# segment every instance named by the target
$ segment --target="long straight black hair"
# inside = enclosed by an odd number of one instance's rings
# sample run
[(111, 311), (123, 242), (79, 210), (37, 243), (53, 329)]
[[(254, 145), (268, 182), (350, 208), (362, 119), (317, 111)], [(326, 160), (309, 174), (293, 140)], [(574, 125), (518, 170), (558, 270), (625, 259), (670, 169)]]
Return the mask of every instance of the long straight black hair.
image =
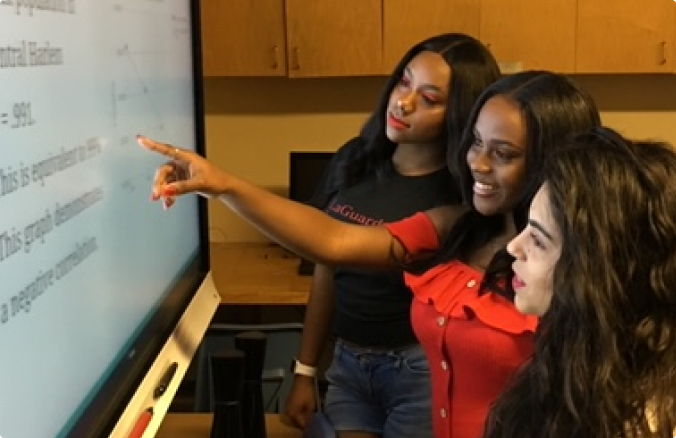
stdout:
[[(390, 95), (402, 78), (406, 67), (417, 54), (426, 51), (437, 53), (443, 57), (451, 69), (449, 88), (450, 92), (441, 142), (449, 152), (459, 147), (462, 135), (475, 101), (488, 86), (500, 77), (500, 73), (496, 60), (483, 44), (471, 36), (457, 33), (448, 33), (439, 35), (423, 40), (412, 47), (398, 63), (388, 80), (375, 110), (365, 123), (360, 133), (360, 141), (351, 146), (337, 159), (337, 173), (332, 185), (335, 190), (348, 187), (363, 179), (367, 175), (382, 175), (396, 148), (396, 144), (388, 139), (386, 133), (386, 117)], [(454, 185), (447, 190), (459, 192), (458, 188)]]
[[(472, 205), (474, 179), (467, 163), (467, 154), (474, 141), (474, 126), (481, 111), (487, 101), (496, 96), (503, 96), (514, 102), (520, 109), (526, 125), (526, 165), (524, 191), (512, 212), (517, 230), (525, 228), (529, 206), (542, 181), (541, 169), (547, 156), (558, 149), (571, 133), (583, 131), (600, 124), (600, 117), (592, 97), (568, 77), (545, 71), (526, 71), (502, 78), (489, 86), (477, 101), (471, 113), (459, 146), (449, 153), (449, 167), (459, 182), (465, 204)], [(504, 230), (504, 214), (484, 216), (472, 207), (457, 223), (444, 241), (438, 255), (427, 262), (427, 266), (454, 259), (465, 260)], [(506, 290), (504, 280), (512, 277), (511, 264), (514, 259), (503, 250), (494, 256), (485, 273), (482, 291), (494, 291), (512, 299), (511, 281), (507, 281)]]

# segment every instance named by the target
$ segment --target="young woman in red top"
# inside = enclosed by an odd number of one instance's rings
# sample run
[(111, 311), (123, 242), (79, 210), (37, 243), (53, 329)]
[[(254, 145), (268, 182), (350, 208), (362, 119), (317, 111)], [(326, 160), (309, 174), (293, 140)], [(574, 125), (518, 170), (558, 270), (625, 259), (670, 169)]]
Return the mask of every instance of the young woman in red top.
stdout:
[(519, 311), (541, 317), (533, 358), (520, 370), (490, 411), (485, 438), (673, 438), (676, 434), (676, 291), (676, 153), (671, 145), (651, 142), (633, 142), (606, 128), (597, 128), (570, 141), (570, 146), (552, 154), (543, 171), (545, 181), (532, 202), (527, 226), (506, 248), (515, 258), (510, 276), (516, 292), (515, 305)]
[[(463, 34), (452, 33), (434, 36), (421, 41), (405, 53), (388, 80), (376, 108), (357, 137), (340, 148), (331, 160), (324, 183), (320, 184), (311, 203), (332, 216), (345, 222), (375, 224), (398, 221), (420, 211), (460, 202), (460, 190), (446, 166), (446, 152), (458, 147), (474, 103), (487, 86), (499, 78), (498, 64), (487, 49), (476, 39)], [(331, 363), (325, 374), (328, 386), (324, 401), (324, 412), (340, 438), (433, 438), (429, 364), (412, 328), (410, 314), (412, 295), (401, 272), (316, 265), (305, 316), (296, 369), (304, 370), (306, 375), (296, 372), (283, 412), (295, 425), (303, 429), (317, 408), (314, 373), (331, 334), (336, 340)]]
[(359, 226), (334, 220), (318, 211), (274, 195), (218, 169), (195, 154), (139, 136), (141, 146), (174, 159), (157, 171), (152, 197), (170, 208), (178, 195), (194, 192), (215, 196), (273, 239), (305, 257), (330, 265), (377, 267), (404, 266), (408, 272), (406, 279), (414, 294), (411, 316), (415, 332), (429, 359), (432, 384), (434, 433), (437, 438), (475, 438), (481, 434), (488, 409), (513, 373), (531, 353), (536, 318), (518, 313), (513, 305), (511, 284), (506, 284), (500, 268), (511, 263), (512, 258), (501, 248), (526, 226), (527, 208), (541, 181), (540, 170), (545, 157), (557, 148), (568, 134), (600, 124), (598, 112), (591, 98), (567, 77), (547, 72), (523, 72), (497, 81), (484, 92), (475, 105), (460, 147), (449, 156), (449, 166), (461, 183), (467, 205), (441, 207), (386, 226)]

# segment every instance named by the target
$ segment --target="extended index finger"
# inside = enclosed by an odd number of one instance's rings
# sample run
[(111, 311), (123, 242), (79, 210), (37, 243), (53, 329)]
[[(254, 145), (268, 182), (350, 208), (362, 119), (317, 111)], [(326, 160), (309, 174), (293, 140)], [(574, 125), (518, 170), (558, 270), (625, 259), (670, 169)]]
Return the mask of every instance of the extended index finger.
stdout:
[(146, 149), (177, 160), (177, 148), (169, 144), (157, 142), (149, 138), (145, 137), (141, 135), (137, 135), (137, 141), (139, 145)]

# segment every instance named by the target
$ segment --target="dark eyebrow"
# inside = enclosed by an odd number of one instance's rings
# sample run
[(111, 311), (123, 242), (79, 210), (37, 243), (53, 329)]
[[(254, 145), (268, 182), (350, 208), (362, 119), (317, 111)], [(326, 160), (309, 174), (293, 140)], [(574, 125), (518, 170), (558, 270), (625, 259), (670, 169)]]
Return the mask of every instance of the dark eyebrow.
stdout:
[[(496, 137), (488, 139), (487, 145), (488, 144), (495, 148), (507, 148), (513, 151), (513, 152), (521, 154), (525, 152), (524, 147), (504, 138), (499, 137), (495, 138)], [(475, 128), (474, 132), (475, 138), (481, 139), (479, 134)]]
[(528, 224), (537, 229), (549, 240), (553, 242), (554, 240), (552, 236), (541, 224), (534, 220), (530, 219), (529, 218)]
[(524, 151), (523, 147), (512, 142), (505, 140), (498, 139), (493, 141), (499, 145), (504, 145), (513, 150), (520, 153)]

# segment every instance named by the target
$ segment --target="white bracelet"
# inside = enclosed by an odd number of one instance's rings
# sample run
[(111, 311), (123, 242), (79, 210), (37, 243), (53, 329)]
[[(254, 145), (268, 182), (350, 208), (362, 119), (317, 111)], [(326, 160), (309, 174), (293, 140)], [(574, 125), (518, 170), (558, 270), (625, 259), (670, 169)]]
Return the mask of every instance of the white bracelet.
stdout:
[(317, 375), (317, 368), (312, 366), (305, 365), (296, 359), (294, 362), (294, 371), (293, 369), (294, 374), (308, 377), (313, 378)]

